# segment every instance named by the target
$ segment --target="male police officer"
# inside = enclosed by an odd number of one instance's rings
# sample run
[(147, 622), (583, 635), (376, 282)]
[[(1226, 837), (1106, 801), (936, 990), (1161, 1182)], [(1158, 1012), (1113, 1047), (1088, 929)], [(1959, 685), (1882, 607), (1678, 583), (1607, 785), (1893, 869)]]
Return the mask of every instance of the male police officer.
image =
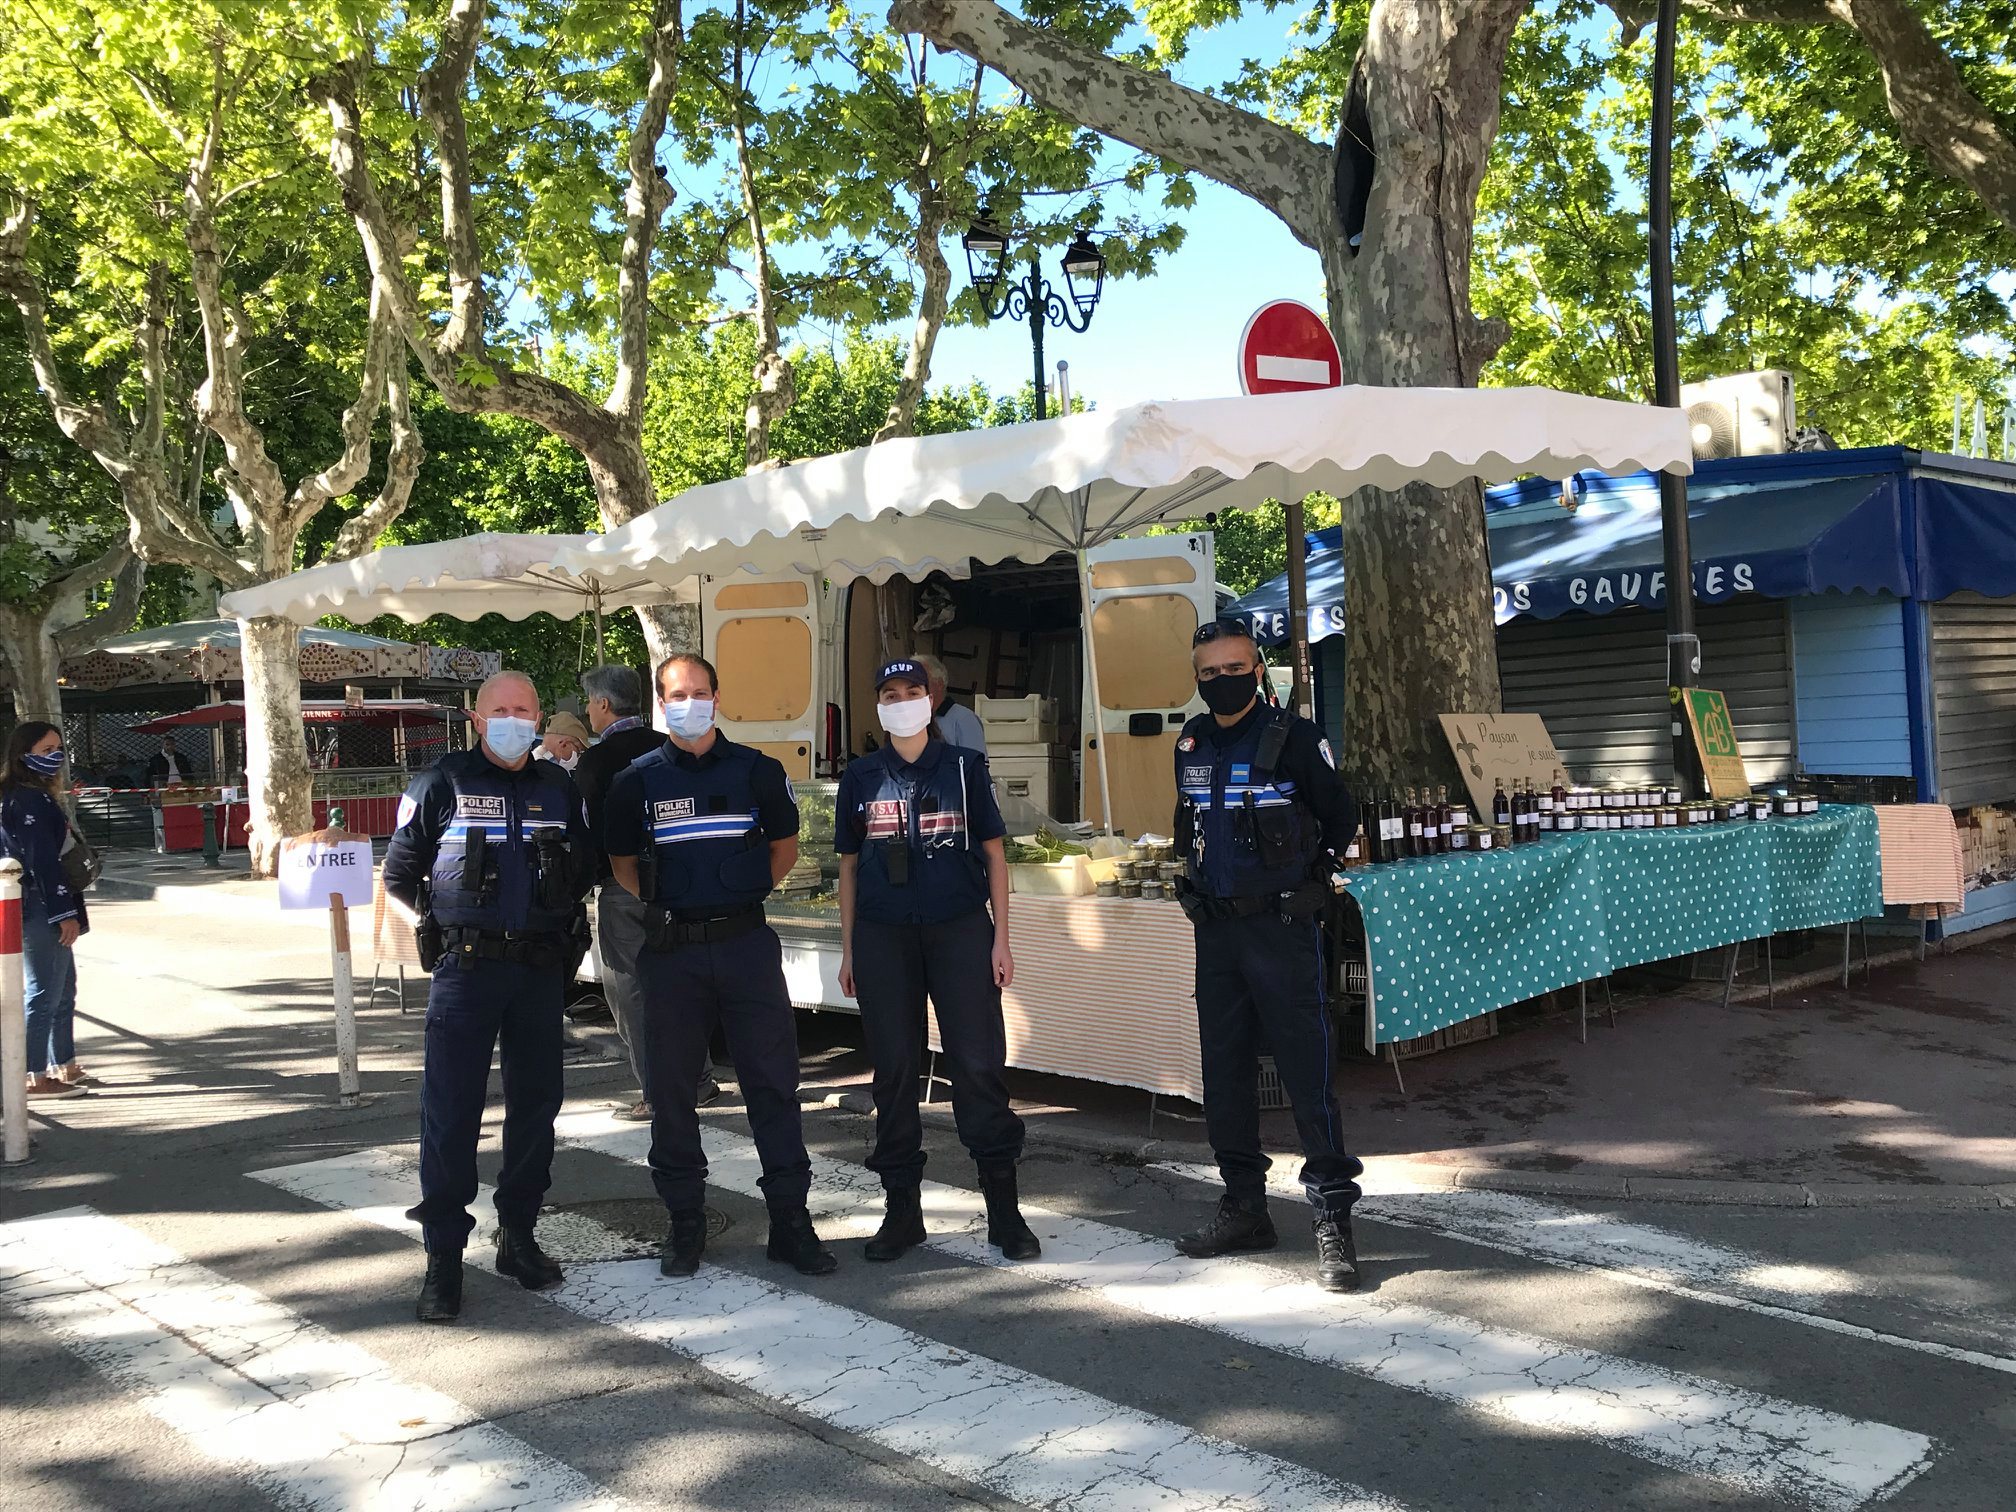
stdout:
[[(609, 663), (585, 671), (580, 680), (587, 718), (598, 740), (584, 752), (573, 772), (596, 844), (597, 887), (594, 902), (604, 995), (641, 1090), (646, 1070), (642, 1045), (643, 992), (636, 968), (646, 921), (646, 907), (634, 894), (615, 883), (603, 844), (605, 803), (610, 785), (633, 761), (659, 750), (666, 742), (645, 716), (643, 680), (635, 668)], [(650, 1097), (640, 1090), (640, 1096), (615, 1115), (632, 1123), (651, 1121)], [(720, 1089), (710, 1074), (702, 1072), (696, 1101), (703, 1105), (719, 1096)]]
[(1359, 1275), (1349, 1216), (1363, 1164), (1342, 1149), (1331, 1078), (1334, 1055), (1324, 1001), (1319, 915), (1328, 893), (1320, 861), (1327, 849), (1341, 854), (1355, 827), (1356, 806), (1336, 774), (1329, 744), (1315, 724), (1259, 700), (1260, 655), (1247, 627), (1233, 620), (1200, 626), (1192, 646), (1199, 692), (1209, 710), (1186, 723), (1176, 744), (1177, 835), (1189, 867), (1183, 905), (1195, 927), (1197, 998), (1207, 1131), (1227, 1190), (1212, 1224), (1177, 1241), (1179, 1251), (1195, 1258), (1272, 1248), (1278, 1241), (1265, 1203), (1268, 1160), (1259, 1147), (1258, 1050), (1263, 1041), (1290, 1096), (1305, 1157), (1301, 1178), (1314, 1210), (1321, 1285), (1332, 1291), (1355, 1290)]
[(429, 1261), (415, 1314), (424, 1322), (458, 1317), (463, 1290), (462, 1253), (475, 1222), (466, 1208), (477, 1191), (476, 1153), (493, 1050), (501, 1037), (505, 1110), (502, 1165), (496, 1189), (498, 1271), (535, 1290), (559, 1283), (563, 1272), (534, 1241), (534, 1224), (550, 1179), (555, 1116), (563, 1101), (562, 1050), (564, 994), (578, 957), (581, 900), (593, 878), (590, 840), (579, 796), (565, 771), (530, 754), (538, 739), (539, 699), (529, 677), (502, 671), (479, 689), (472, 717), (482, 739), (477, 750), (449, 753), (410, 785), (383, 865), (386, 893), (419, 917), (423, 960), (433, 971), (426, 1022), (421, 1121), (421, 1202), (406, 1215), (421, 1223)]
[(761, 1186), (770, 1215), (767, 1255), (811, 1276), (831, 1272), (838, 1262), (815, 1233), (806, 1205), (810, 1172), (798, 1099), (799, 1055), (779, 939), (766, 922), (762, 902), (798, 861), (799, 812), (788, 778), (776, 759), (725, 738), (715, 726), (718, 685), (713, 665), (698, 656), (676, 653), (659, 665), (656, 680), (670, 741), (616, 777), (606, 800), (603, 838), (615, 879), (648, 906), (638, 972), (644, 995), (645, 1084), (653, 1111), (650, 1163), (655, 1187), (670, 1213), (660, 1270), (669, 1277), (695, 1274), (705, 1245), (704, 1187), (707, 1170), (694, 1096), (717, 1022), (724, 1033), (762, 1165)]

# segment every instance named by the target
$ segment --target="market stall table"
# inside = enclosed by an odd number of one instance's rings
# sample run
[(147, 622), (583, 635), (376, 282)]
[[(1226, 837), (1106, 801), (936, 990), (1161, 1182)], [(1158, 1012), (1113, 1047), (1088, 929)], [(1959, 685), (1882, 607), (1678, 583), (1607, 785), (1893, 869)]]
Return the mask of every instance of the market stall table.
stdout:
[[(1016, 967), (1014, 985), (1003, 994), (1009, 1066), (1202, 1100), (1202, 1074), (1195, 1006), (1193, 929), (1178, 905), (1171, 901), (1016, 894), (1011, 903), (1011, 938)], [(934, 1017), (929, 1028), (933, 1053), (941, 1048)]]
[(1645, 830), (1600, 831), (1557, 836), (1507, 849), (1405, 860), (1348, 873), (1344, 886), (1361, 912), (1367, 949), (1366, 1047), (1377, 1050), (1554, 990), (1606, 977), (1620, 968), (1725, 947), (1787, 931), (1846, 924), (1883, 910), (1877, 817), (1870, 808), (1828, 805), (1812, 816)]

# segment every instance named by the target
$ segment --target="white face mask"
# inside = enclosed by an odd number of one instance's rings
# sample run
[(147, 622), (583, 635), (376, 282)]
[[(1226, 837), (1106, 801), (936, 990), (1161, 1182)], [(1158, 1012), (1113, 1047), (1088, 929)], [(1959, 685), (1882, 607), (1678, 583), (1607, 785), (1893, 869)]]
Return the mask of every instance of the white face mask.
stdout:
[(552, 756), (548, 758), (563, 769), (571, 773), (575, 770), (580, 759), (579, 753), (566, 757)]
[(490, 717), (486, 722), (483, 733), (483, 740), (493, 754), (506, 764), (514, 762), (527, 755), (539, 741), (537, 726), (534, 720), (499, 715)]
[(878, 719), (885, 732), (899, 738), (917, 735), (927, 728), (933, 716), (929, 697), (877, 704)]
[(669, 732), (687, 740), (697, 739), (713, 728), (715, 721), (716, 701), (712, 699), (694, 698), (683, 700), (667, 700), (662, 705), (663, 720)]

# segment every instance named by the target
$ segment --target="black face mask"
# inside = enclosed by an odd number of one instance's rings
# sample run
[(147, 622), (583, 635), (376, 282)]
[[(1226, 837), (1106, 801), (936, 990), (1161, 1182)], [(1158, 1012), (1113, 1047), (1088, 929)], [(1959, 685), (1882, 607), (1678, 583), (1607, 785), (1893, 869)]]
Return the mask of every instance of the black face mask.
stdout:
[(1258, 685), (1258, 671), (1241, 674), (1224, 674), (1208, 679), (1200, 679), (1197, 684), (1200, 696), (1214, 715), (1228, 716), (1240, 713), (1254, 700)]

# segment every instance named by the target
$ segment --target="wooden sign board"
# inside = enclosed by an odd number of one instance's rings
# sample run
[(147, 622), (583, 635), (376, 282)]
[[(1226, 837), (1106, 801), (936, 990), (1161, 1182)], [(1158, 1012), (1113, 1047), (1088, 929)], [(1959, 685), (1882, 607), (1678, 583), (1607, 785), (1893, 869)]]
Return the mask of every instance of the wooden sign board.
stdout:
[(1735, 798), (1749, 795), (1751, 787), (1726, 699), (1720, 691), (1700, 688), (1679, 690), (1692, 740), (1713, 798)]
[(1460, 768), (1477, 819), (1488, 823), (1494, 794), (1501, 785), (1509, 794), (1517, 783), (1530, 782), (1535, 789), (1550, 788), (1567, 769), (1539, 715), (1538, 714), (1443, 714), (1438, 717)]

